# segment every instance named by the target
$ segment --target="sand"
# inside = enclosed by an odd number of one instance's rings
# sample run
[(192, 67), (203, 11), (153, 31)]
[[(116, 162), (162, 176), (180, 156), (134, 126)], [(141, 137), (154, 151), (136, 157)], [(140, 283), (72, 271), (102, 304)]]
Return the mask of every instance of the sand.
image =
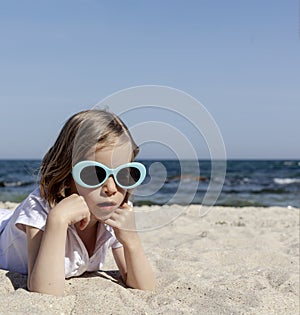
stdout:
[[(290, 314), (299, 314), (299, 209), (274, 207), (266, 208), (248, 207), (244, 208), (214, 207), (204, 216), (199, 216), (199, 205), (190, 205), (177, 219), (161, 228), (140, 233), (148, 257), (156, 274), (158, 283), (155, 292), (146, 292), (126, 288), (119, 282), (115, 264), (111, 255), (107, 257), (104, 271), (89, 274), (65, 281), (65, 297), (56, 297), (27, 292), (26, 287), (26, 277), (0, 269), (0, 314), (151, 314)], [(13, 208), (15, 204), (7, 203), (0, 206)], [(149, 211), (152, 207), (142, 207), (138, 210)]]

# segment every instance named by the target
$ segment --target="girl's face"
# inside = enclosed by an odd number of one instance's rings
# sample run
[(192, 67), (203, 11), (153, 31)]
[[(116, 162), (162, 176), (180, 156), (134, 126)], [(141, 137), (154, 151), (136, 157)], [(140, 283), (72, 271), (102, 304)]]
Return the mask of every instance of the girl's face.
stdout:
[[(85, 188), (76, 184), (77, 191), (79, 195), (83, 196), (89, 208), (92, 215), (98, 220), (104, 221), (109, 218), (116, 209), (123, 203), (127, 190), (119, 187), (115, 182), (113, 177), (109, 176), (107, 180), (99, 187), (95, 188)], [(96, 147), (96, 150), (86, 156), (86, 160), (93, 160), (103, 164), (110, 168), (115, 168), (123, 164), (131, 162), (132, 158), (132, 147), (129, 141), (119, 145), (104, 147)]]

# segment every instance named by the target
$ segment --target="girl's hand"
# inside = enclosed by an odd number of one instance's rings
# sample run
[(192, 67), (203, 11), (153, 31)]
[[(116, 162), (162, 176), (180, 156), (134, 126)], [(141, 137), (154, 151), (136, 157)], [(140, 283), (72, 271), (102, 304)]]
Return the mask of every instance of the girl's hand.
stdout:
[(123, 247), (113, 249), (113, 254), (116, 262), (122, 275), (122, 277), (127, 286), (134, 288), (145, 290), (153, 290), (155, 287), (155, 277), (151, 267), (146, 257), (136, 229), (134, 211), (128, 204), (124, 204), (117, 209), (111, 216), (110, 218), (104, 221), (104, 222), (113, 227), (117, 239), (122, 243)]
[(125, 203), (122, 205), (117, 209), (115, 211), (111, 216), (111, 217), (103, 222), (113, 227), (116, 237), (123, 245), (127, 245), (135, 240), (135, 235), (137, 235), (136, 230), (135, 218), (133, 208), (128, 205), (128, 204)]
[(61, 201), (53, 208), (50, 211), (47, 220), (55, 221), (56, 223), (60, 223), (65, 224), (66, 228), (70, 225), (75, 223), (80, 222), (80, 229), (83, 230), (86, 228), (90, 220), (90, 212), (88, 207), (83, 197), (76, 194), (72, 194)]

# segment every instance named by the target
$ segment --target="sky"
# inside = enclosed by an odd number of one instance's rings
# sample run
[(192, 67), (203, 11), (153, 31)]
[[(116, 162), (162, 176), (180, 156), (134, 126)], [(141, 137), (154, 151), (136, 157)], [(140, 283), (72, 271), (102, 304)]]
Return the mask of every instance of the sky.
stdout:
[[(21, 1), (0, 1), (0, 104), (1, 108), (0, 139), (0, 159), (17, 158), (42, 158), (54, 141), (67, 118), (80, 110), (88, 109), (107, 97), (121, 90), (146, 85), (162, 86), (180, 91), (202, 104), (210, 115), (222, 137), (228, 159), (300, 159), (300, 12), (298, 0), (163, 0), (118, 0), (107, 1), (95, 0), (69, 0)], [(134, 127), (140, 122), (154, 121), (165, 125), (169, 124), (177, 132), (185, 132), (185, 142), (188, 138), (200, 158), (210, 154), (209, 147), (203, 154), (196, 140), (201, 138), (186, 121), (177, 121), (171, 109), (152, 112), (132, 111), (128, 108), (127, 122)], [(175, 155), (172, 141), (174, 134), (166, 135), (164, 146), (149, 140), (151, 129), (143, 128), (139, 133), (141, 139), (145, 138), (141, 158), (164, 158)], [(195, 104), (192, 120), (201, 114), (200, 107)], [(176, 104), (177, 112), (184, 111), (185, 105)], [(207, 144), (207, 138), (198, 141)]]

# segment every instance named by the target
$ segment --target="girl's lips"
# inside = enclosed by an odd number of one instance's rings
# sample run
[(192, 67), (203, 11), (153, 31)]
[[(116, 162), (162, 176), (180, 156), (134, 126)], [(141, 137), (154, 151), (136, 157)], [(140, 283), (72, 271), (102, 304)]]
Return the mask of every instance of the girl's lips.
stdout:
[(101, 208), (114, 208), (116, 205), (116, 203), (112, 202), (105, 202), (101, 203), (98, 203), (97, 206)]

